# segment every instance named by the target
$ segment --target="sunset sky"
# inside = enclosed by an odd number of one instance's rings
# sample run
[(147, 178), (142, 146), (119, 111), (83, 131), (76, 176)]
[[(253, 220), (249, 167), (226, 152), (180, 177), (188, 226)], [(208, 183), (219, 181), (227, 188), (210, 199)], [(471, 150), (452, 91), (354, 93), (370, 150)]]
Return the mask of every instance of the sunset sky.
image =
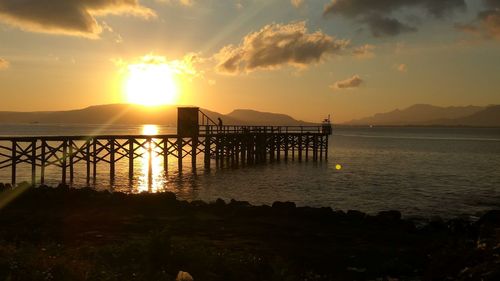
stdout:
[[(148, 104), (173, 103), (198, 106), (225, 113), (238, 108), (245, 108), (289, 114), (298, 119), (317, 121), (332, 113), (336, 123), (418, 103), (441, 105), (477, 105), (500, 104), (500, 0), (187, 0), (0, 0), (0, 110), (26, 111), (75, 109), (98, 104), (138, 102), (138, 98), (150, 98)], [(136, 92), (146, 84), (151, 85), (140, 95)], [(167, 96), (160, 97), (165, 89)]]

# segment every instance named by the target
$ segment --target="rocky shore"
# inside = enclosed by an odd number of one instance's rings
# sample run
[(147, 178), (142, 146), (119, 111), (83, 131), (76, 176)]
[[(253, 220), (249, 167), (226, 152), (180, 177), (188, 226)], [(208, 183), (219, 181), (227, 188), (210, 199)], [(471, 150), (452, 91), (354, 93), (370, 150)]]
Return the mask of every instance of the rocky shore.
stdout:
[(276, 202), (270, 206), (253, 206), (246, 202), (218, 200), (210, 203), (199, 201), (188, 202), (179, 200), (171, 193), (129, 195), (121, 193), (99, 192), (88, 188), (82, 189), (19, 186), (15, 188), (0, 184), (0, 280), (191, 280), (209, 281), (216, 280), (413, 280), (500, 280), (500, 210), (491, 210), (474, 223), (460, 219), (447, 220), (433, 219), (422, 225), (402, 218), (398, 211), (385, 211), (373, 216), (357, 211), (338, 211), (327, 208), (296, 207), (292, 202)]

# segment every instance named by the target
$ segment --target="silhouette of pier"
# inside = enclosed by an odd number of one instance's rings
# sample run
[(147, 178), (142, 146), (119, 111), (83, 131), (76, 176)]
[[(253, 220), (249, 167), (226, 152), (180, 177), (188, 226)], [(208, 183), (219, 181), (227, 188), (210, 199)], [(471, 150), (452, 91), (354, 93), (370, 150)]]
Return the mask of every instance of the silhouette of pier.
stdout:
[(182, 171), (184, 161), (191, 161), (191, 168), (196, 171), (197, 161), (203, 160), (205, 170), (213, 166), (217, 168), (283, 161), (326, 161), (328, 152), (328, 139), (332, 132), (330, 123), (314, 126), (251, 126), (221, 125), (215, 122), (197, 108), (178, 108), (177, 134), (157, 135), (108, 135), (86, 136), (47, 136), (25, 137), (0, 137), (0, 169), (10, 169), (11, 178), (10, 183), (14, 186), (16, 182), (18, 165), (31, 165), (31, 181), (32, 185), (45, 183), (47, 168), (56, 167), (61, 170), (61, 184), (72, 184), (75, 177), (75, 164), (84, 165), (87, 186), (96, 183), (98, 170), (109, 169), (110, 183), (114, 183), (116, 175), (115, 170), (116, 163), (121, 160), (128, 161), (128, 175), (131, 185), (134, 175), (134, 160), (148, 158), (148, 177), (150, 183), (153, 175), (152, 168), (152, 158), (162, 158), (165, 171), (169, 169), (169, 161), (176, 158), (178, 172)]

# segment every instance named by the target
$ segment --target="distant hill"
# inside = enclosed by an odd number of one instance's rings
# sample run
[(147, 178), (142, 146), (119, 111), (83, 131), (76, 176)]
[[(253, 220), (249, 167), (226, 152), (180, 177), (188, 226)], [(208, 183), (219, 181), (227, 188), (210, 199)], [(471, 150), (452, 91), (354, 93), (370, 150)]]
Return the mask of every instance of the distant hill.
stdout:
[(298, 125), (298, 124), (305, 125), (310, 125), (311, 123), (296, 120), (289, 116), (284, 114), (280, 114), (265, 112), (261, 112), (253, 110), (247, 109), (237, 109), (226, 115), (228, 117), (243, 121), (247, 124), (258, 125), (271, 125), (275, 126), (282, 125), (291, 125), (289, 124)]
[(402, 110), (397, 109), (390, 112), (376, 114), (370, 117), (350, 121), (344, 124), (351, 125), (382, 125), (397, 126), (416, 125), (420, 126), (433, 125), (456, 126), (487, 126), (500, 127), (500, 119), (497, 114), (500, 114), (500, 106), (492, 106), (486, 107), (474, 106), (452, 107), (441, 107), (423, 104), (417, 104)]
[[(70, 124), (74, 123), (87, 124), (128, 124), (132, 125), (143, 124), (174, 125), (177, 123), (177, 110), (176, 106), (144, 107), (144, 106), (125, 104), (112, 104), (110, 105), (104, 105), (92, 106), (82, 109), (63, 111), (21, 112), (16, 112), (0, 111), (0, 123), (63, 123)], [(224, 124), (243, 125), (292, 125), (309, 124), (304, 122), (296, 120), (287, 115), (255, 111), (251, 110), (236, 110), (227, 115), (205, 109), (201, 109), (207, 116), (216, 121), (219, 117), (223, 120)]]
[(427, 123), (433, 125), (438, 124), (456, 126), (473, 126), (496, 127), (500, 127), (500, 105), (494, 105), (486, 107), (482, 110), (470, 115), (454, 119), (450, 119), (432, 120)]

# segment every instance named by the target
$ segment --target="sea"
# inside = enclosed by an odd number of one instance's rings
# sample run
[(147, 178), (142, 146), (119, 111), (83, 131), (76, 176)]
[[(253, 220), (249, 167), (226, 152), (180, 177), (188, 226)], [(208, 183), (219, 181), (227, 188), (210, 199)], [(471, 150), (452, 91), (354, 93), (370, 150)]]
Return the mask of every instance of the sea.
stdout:
[[(492, 209), (500, 209), (500, 128), (390, 127), (335, 127), (329, 141), (329, 153), (327, 161), (320, 162), (291, 160), (264, 164), (205, 170), (201, 160), (198, 169), (192, 170), (188, 160), (181, 174), (177, 168), (177, 163), (172, 159), (168, 172), (164, 172), (162, 160), (153, 155), (153, 180), (149, 183), (147, 175), (149, 159), (137, 159), (133, 185), (129, 185), (127, 160), (117, 163), (116, 180), (112, 186), (109, 177), (109, 167), (103, 163), (98, 164), (98, 173), (94, 188), (133, 193), (170, 191), (175, 193), (179, 199), (213, 201), (220, 197), (227, 201), (234, 199), (258, 205), (264, 204), (269, 205), (276, 201), (294, 201), (298, 206), (329, 207), (338, 210), (358, 210), (371, 214), (386, 210), (400, 210), (405, 217), (431, 217), (438, 216), (444, 218), (465, 217), (473, 219)], [(101, 135), (126, 135), (150, 132), (157, 134), (175, 134), (175, 127), (150, 125), (131, 126), (125, 125), (24, 124), (1, 124), (0, 136)], [(55, 187), (61, 180), (60, 169), (53, 167), (47, 169), (46, 182)], [(86, 185), (84, 166), (76, 164), (74, 188), (80, 188)], [(31, 165), (19, 165), (17, 182), (31, 180)], [(10, 182), (10, 168), (0, 169), (0, 182)]]

